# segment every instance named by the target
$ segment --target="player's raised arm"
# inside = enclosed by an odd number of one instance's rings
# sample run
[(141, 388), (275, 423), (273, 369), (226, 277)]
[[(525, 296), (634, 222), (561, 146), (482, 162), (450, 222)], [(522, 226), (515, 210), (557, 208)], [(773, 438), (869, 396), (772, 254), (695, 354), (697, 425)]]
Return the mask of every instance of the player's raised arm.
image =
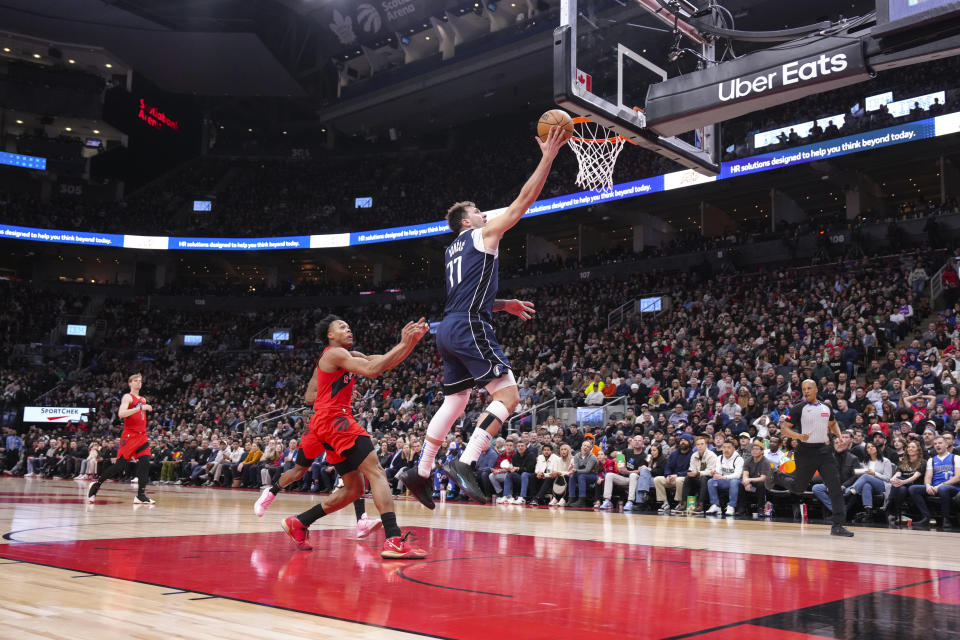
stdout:
[(424, 317), (416, 322), (410, 322), (403, 328), (401, 341), (386, 353), (381, 355), (355, 356), (345, 348), (340, 347), (328, 349), (321, 358), (321, 362), (325, 362), (329, 366), (344, 369), (362, 376), (374, 378), (391, 369), (404, 360), (412, 351), (429, 328)]
[(483, 228), (483, 236), (485, 240), (489, 239), (499, 241), (503, 234), (517, 223), (539, 196), (551, 169), (554, 160), (559, 150), (569, 139), (570, 134), (559, 127), (552, 127), (545, 141), (535, 138), (542, 152), (542, 157), (538, 166), (522, 188), (517, 198), (509, 205), (504, 213), (489, 220)]
[(124, 419), (137, 413), (141, 410), (139, 406), (131, 408), (130, 405), (132, 401), (132, 396), (128, 393), (123, 395), (120, 406), (118, 410), (118, 418)]

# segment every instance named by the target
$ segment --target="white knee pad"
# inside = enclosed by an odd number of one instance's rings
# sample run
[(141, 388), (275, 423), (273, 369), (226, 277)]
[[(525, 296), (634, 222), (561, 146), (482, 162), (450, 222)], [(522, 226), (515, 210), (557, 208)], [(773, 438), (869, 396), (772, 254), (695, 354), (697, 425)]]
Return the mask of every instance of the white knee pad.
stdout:
[(495, 400), (486, 407), (485, 411), (496, 418), (502, 423), (506, 422), (510, 415), (510, 412), (502, 402)]
[(506, 373), (490, 381), (485, 387), (488, 392), (492, 394), (505, 388), (512, 386), (516, 386), (516, 381), (512, 370), (507, 369)]

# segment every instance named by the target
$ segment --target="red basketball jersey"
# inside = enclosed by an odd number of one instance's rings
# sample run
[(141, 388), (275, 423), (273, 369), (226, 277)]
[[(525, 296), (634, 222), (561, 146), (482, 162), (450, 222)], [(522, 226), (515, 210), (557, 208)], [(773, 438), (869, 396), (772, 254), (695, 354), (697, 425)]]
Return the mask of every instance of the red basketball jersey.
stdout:
[(340, 413), (351, 413), (351, 403), (355, 382), (355, 375), (341, 368), (331, 373), (325, 372), (320, 369), (318, 360), (316, 371), (317, 375), (317, 394), (314, 405), (314, 411), (321, 414)]
[[(146, 433), (146, 428), (147, 424), (146, 413), (142, 411), (138, 411), (124, 419), (124, 425), (123, 429), (124, 433), (134, 434), (139, 433)], [(132, 409), (137, 408), (142, 404), (147, 404), (145, 399), (130, 393), (132, 399), (128, 408)]]

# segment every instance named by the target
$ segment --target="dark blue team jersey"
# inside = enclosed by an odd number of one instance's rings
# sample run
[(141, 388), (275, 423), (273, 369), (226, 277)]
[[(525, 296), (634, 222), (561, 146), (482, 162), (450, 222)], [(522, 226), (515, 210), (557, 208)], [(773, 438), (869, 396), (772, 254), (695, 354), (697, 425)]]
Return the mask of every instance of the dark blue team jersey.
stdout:
[(492, 321), (492, 309), (498, 288), (498, 277), (499, 265), (498, 252), (488, 252), (484, 247), (481, 229), (467, 230), (463, 231), (448, 247), (444, 253), (447, 299), (444, 314), (465, 313), (476, 315), (488, 322)]

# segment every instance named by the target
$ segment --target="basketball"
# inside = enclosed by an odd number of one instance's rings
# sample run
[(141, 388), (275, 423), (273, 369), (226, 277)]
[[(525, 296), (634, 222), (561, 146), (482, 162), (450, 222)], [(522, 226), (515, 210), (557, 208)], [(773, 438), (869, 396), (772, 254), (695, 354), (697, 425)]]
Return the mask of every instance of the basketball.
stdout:
[(544, 113), (538, 121), (537, 130), (538, 137), (543, 141), (545, 141), (551, 129), (556, 126), (559, 126), (572, 134), (574, 131), (573, 121), (570, 115), (561, 109), (553, 109)]
[(793, 473), (796, 469), (796, 464), (794, 460), (788, 460), (780, 465), (779, 470), (784, 473), (787, 474)]

